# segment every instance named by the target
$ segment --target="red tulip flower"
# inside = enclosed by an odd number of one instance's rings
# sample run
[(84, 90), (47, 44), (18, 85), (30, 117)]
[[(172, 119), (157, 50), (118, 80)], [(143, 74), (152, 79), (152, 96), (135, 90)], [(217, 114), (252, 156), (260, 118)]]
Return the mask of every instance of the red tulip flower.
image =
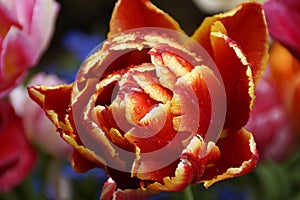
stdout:
[[(75, 171), (82, 172), (95, 167), (103, 168), (111, 178), (104, 187), (101, 198), (108, 199), (114, 194), (114, 198), (136, 198), (162, 191), (181, 191), (191, 183), (204, 183), (205, 188), (218, 181), (242, 175), (254, 169), (258, 159), (258, 154), (252, 134), (246, 131), (243, 127), (248, 121), (254, 97), (254, 89), (265, 68), (268, 48), (267, 31), (262, 5), (255, 3), (245, 3), (226, 13), (207, 18), (189, 39), (176, 21), (167, 14), (153, 5), (149, 0), (118, 0), (113, 12), (108, 37), (100, 49), (91, 54), (83, 64), (74, 83), (52, 87), (38, 86), (28, 88), (31, 98), (41, 106), (57, 128), (64, 140), (74, 147), (71, 163)], [(200, 44), (206, 51), (201, 51)]]

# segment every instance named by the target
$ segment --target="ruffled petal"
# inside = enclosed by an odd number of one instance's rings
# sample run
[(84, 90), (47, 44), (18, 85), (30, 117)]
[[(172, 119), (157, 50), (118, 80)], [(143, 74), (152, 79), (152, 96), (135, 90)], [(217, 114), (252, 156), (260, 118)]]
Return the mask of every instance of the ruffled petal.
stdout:
[(151, 3), (150, 0), (121, 0), (116, 3), (112, 16), (110, 23), (110, 31), (107, 37), (110, 37), (114, 35), (130, 29), (146, 27), (155, 27), (166, 28), (182, 32), (182, 31), (178, 23), (174, 19)]
[(214, 60), (216, 64), (219, 68), (224, 84), (226, 92), (227, 99), (227, 108), (226, 119), (224, 129), (238, 130), (247, 123), (251, 111), (254, 98), (254, 85), (251, 68), (249, 63), (245, 56), (235, 42), (225, 35), (221, 33), (217, 33), (213, 32), (211, 36)]
[(70, 104), (72, 88), (73, 84), (68, 84), (70, 85), (62, 85), (50, 87), (38, 86), (28, 87), (28, 92), (30, 97), (37, 103), (38, 103), (45, 112), (50, 119), (58, 129), (63, 129), (68, 131), (73, 128), (71, 127), (67, 127), (71, 124), (66, 122), (66, 115), (68, 114), (69, 104)]
[[(227, 113), (225, 125), (225, 129), (239, 130), (247, 121), (252, 107), (254, 96), (254, 90), (255, 84), (265, 69), (265, 65), (268, 57), (267, 34), (267, 30), (261, 4), (253, 3), (245, 3), (238, 6), (233, 10), (226, 13), (213, 16), (205, 19), (201, 26), (197, 29), (192, 38), (198, 41), (210, 54), (217, 65), (223, 79), (227, 97)], [(243, 25), (247, 20), (247, 26)]]
[(127, 189), (125, 190), (117, 189), (117, 185), (113, 179), (111, 178), (109, 178), (103, 185), (100, 197), (101, 200), (111, 200), (109, 199), (118, 200), (145, 200), (150, 197), (157, 194), (159, 193), (154, 191), (148, 190), (136, 189)]
[[(211, 32), (221, 32), (229, 37), (236, 42), (239, 47), (245, 55), (251, 67), (255, 83), (259, 78), (260, 78), (265, 68), (266, 63), (268, 59), (268, 36), (267, 27), (261, 3), (250, 2), (241, 4), (234, 9), (228, 12), (210, 17), (206, 18), (201, 25), (195, 32), (192, 38), (199, 42), (209, 52), (212, 57), (213, 55), (213, 50), (211, 45), (210, 36)], [(217, 23), (220, 23), (224, 26), (216, 26)], [(219, 69), (223, 66), (218, 66)], [(246, 21), (247, 25), (244, 25)]]
[(175, 172), (175, 176), (173, 177), (168, 176), (163, 178), (163, 183), (157, 182), (154, 183), (147, 186), (147, 190), (148, 189), (159, 191), (164, 191), (177, 192), (181, 191), (187, 187), (192, 181), (194, 176), (193, 171), (193, 170), (189, 164), (184, 162), (180, 162)]
[[(163, 169), (152, 172), (147, 174), (151, 176), (156, 178), (156, 182), (149, 184), (146, 182), (142, 182), (142, 186), (152, 190), (159, 191), (177, 192), (181, 191), (187, 187), (191, 183), (195, 183), (199, 182), (202, 176), (205, 169), (206, 165), (211, 163), (219, 157), (220, 153), (218, 148), (212, 143), (206, 144), (201, 137), (200, 135), (193, 137), (186, 149), (182, 153), (179, 160), (166, 167), (165, 169), (173, 172), (164, 173)], [(162, 177), (158, 176), (164, 175), (166, 175)]]
[(216, 182), (226, 179), (231, 178), (245, 174), (253, 170), (255, 167), (258, 160), (258, 153), (254, 139), (251, 133), (248, 132), (244, 129), (242, 129), (237, 132), (226, 137), (219, 139), (216, 145), (220, 148), (220, 158), (213, 163), (207, 167), (201, 179), (205, 187), (209, 187)]
[(28, 92), (30, 97), (37, 103), (42, 107), (46, 114), (56, 127), (57, 131), (61, 133), (61, 137), (75, 149), (75, 150), (72, 156), (72, 165), (75, 171), (80, 172), (88, 171), (87, 170), (96, 166), (102, 167), (104, 162), (100, 162), (97, 156), (91, 151), (83, 146), (77, 132), (73, 120), (73, 114), (68, 112), (72, 90), (73, 83), (68, 85), (62, 85), (49, 87), (39, 86), (28, 87)]

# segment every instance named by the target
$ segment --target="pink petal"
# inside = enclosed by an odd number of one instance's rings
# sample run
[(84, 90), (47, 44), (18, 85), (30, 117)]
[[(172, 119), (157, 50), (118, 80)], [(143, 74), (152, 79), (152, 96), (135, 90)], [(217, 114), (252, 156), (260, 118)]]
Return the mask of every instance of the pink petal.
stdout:
[(280, 1), (270, 0), (265, 3), (264, 6), (267, 21), (270, 34), (274, 39), (281, 43), (285, 46), (296, 56), (299, 61), (300, 59), (300, 38), (299, 34), (300, 14), (299, 10), (300, 8), (300, 1), (296, 0), (290, 0)]
[(35, 151), (25, 136), (23, 128), (21, 119), (15, 115), (14, 111), (11, 105), (6, 102), (2, 101), (0, 103), (0, 168), (0, 192), (7, 192), (22, 182), (30, 172), (35, 165), (36, 157), (37, 156)]

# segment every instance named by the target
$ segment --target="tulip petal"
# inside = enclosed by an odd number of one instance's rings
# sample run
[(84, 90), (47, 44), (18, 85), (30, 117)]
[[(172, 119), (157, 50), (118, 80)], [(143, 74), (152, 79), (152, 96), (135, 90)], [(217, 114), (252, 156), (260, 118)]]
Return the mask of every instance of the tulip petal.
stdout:
[(201, 178), (203, 183), (206, 188), (218, 181), (226, 179), (231, 178), (245, 174), (253, 170), (255, 167), (258, 160), (258, 154), (254, 140), (252, 134), (248, 132), (244, 129), (242, 129), (237, 132), (226, 137), (219, 139), (216, 145), (220, 148), (220, 158), (206, 168), (203, 177)]
[(113, 180), (112, 178), (108, 178), (108, 179), (104, 184), (102, 188), (100, 196), (100, 200), (110, 200), (114, 193), (117, 187), (117, 185)]
[(217, 105), (212, 106), (213, 102), (212, 96), (213, 96), (212, 92), (217, 93), (222, 89), (220, 84), (213, 73), (208, 67), (204, 66), (196, 66), (191, 72), (180, 78), (178, 80), (175, 85), (174, 90), (174, 95), (171, 104), (172, 104), (171, 111), (174, 114), (179, 116), (174, 117), (173, 124), (174, 122), (174, 129), (180, 131), (188, 131), (192, 133), (192, 135), (200, 134), (204, 138), (206, 134), (211, 121), (217, 121), (214, 119), (212, 119), (212, 112), (220, 112), (225, 111), (221, 109), (216, 108)]
[[(181, 191), (185, 188), (191, 183), (197, 183), (201, 178), (207, 164), (209, 164), (216, 160), (219, 156), (219, 150), (212, 142), (211, 145), (206, 146), (201, 136), (194, 136), (187, 148), (183, 151), (179, 161), (174, 162), (166, 168), (155, 171), (151, 173), (146, 173), (141, 177), (149, 177), (156, 178), (157, 182), (150, 184), (145, 184), (145, 188), (158, 191), (163, 191), (176, 192)], [(173, 175), (169, 172), (172, 171)]]
[(56, 17), (58, 13), (59, 9), (59, 4), (56, 2), (52, 0), (36, 0), (34, 5), (33, 12), (31, 18), (31, 24), (30, 28), (31, 38), (32, 45), (36, 47), (35, 55), (34, 55), (36, 59), (34, 60), (37, 60), (39, 56), (43, 53), (50, 41), (53, 32), (54, 32)]
[(153, 183), (147, 186), (147, 189), (158, 191), (164, 191), (177, 192), (181, 191), (187, 187), (192, 181), (194, 177), (194, 172), (189, 162), (181, 161), (183, 162), (180, 162), (175, 170), (175, 172), (174, 176), (168, 176), (164, 177), (162, 183), (158, 182)]
[(41, 86), (37, 86), (29, 87), (28, 90), (29, 95), (35, 102), (39, 104), (46, 113), (47, 115), (57, 128), (61, 128), (65, 130), (70, 130), (71, 127), (66, 127), (63, 125), (68, 125), (65, 120), (69, 106), (71, 97), (72, 88), (73, 84), (68, 84), (70, 85), (62, 85), (50, 87)]
[(132, 29), (136, 28), (149, 27), (155, 27), (166, 28), (178, 31), (183, 32), (178, 23), (174, 19), (151, 3), (150, 0), (121, 0), (116, 3), (112, 16), (110, 23), (110, 32), (108, 33), (108, 37), (111, 37), (116, 34)]
[[(75, 171), (79, 172), (83, 172), (89, 169), (94, 166), (102, 166), (102, 163), (98, 161), (95, 157), (92, 152), (84, 147), (77, 133), (73, 123), (72, 114), (68, 112), (71, 95), (73, 83), (68, 85), (63, 85), (48, 87), (40, 86), (36, 86), (28, 87), (28, 91), (29, 95), (35, 102), (39, 104), (49, 118), (56, 127), (59, 132), (61, 133), (61, 137), (78, 151), (73, 153), (72, 161), (72, 165)], [(78, 155), (79, 152), (82, 155)]]
[[(226, 31), (226, 35), (232, 39), (238, 44), (240, 49), (245, 55), (248, 61), (251, 65), (251, 68), (255, 83), (260, 78), (265, 68), (266, 63), (268, 59), (267, 53), (268, 51), (268, 36), (267, 27), (261, 3), (250, 2), (241, 4), (234, 9), (228, 12), (210, 17), (206, 18), (201, 25), (195, 32), (192, 38), (199, 42), (209, 52), (212, 57), (214, 57), (213, 49), (212, 48), (210, 38), (210, 34), (212, 30), (212, 26), (218, 22), (222, 23)], [(216, 32), (223, 32), (220, 30), (213, 30)], [(218, 65), (219, 69), (223, 67)]]
[(212, 46), (214, 53), (214, 60), (217, 66), (221, 66), (219, 70), (222, 76), (226, 92), (227, 99), (227, 108), (226, 119), (224, 127), (225, 129), (238, 130), (247, 123), (251, 111), (254, 98), (254, 84), (252, 76), (252, 72), (249, 64), (245, 56), (236, 44), (236, 43), (229, 38), (225, 35), (221, 33), (217, 33), (213, 32), (211, 36)]
[(8, 92), (22, 81), (27, 72), (27, 68), (33, 64), (33, 60), (31, 56), (34, 50), (27, 38), (25, 34), (15, 27), (11, 27), (6, 36), (2, 42), (1, 50), (0, 55), (0, 92), (1, 90), (0, 97), (5, 96)]
[(101, 194), (100, 197), (101, 200), (111, 200), (109, 199), (118, 200), (120, 199), (125, 200), (145, 200), (150, 197), (157, 194), (159, 192), (148, 190), (136, 189), (127, 189), (125, 190), (117, 189), (117, 185), (115, 181), (111, 178), (109, 178), (104, 184), (104, 185), (102, 188)]
[(71, 162), (73, 168), (75, 172), (81, 173), (93, 168), (98, 167), (105, 169), (106, 169), (105, 161), (91, 150), (82, 145), (82, 143), (78, 136), (76, 132), (71, 135), (67, 132), (62, 132), (61, 137), (69, 144), (74, 148), (74, 151), (72, 155)]
[(138, 125), (134, 127), (125, 134), (126, 139), (140, 148), (142, 153), (154, 151), (170, 143), (176, 134), (176, 132), (173, 128), (171, 115), (168, 112), (169, 104), (160, 104), (154, 108), (142, 119)]
[[(205, 47), (212, 57), (218, 67), (223, 79), (225, 87), (227, 99), (227, 115), (224, 129), (238, 130), (247, 122), (252, 107), (254, 95), (254, 85), (260, 77), (265, 67), (267, 59), (267, 32), (266, 25), (261, 5), (257, 3), (245, 3), (240, 5), (230, 12), (213, 16), (205, 19), (202, 25), (196, 31), (192, 37)], [(244, 26), (245, 20), (250, 25)], [(247, 36), (243, 35), (247, 32)]]
[(21, 29), (22, 27), (18, 21), (16, 11), (14, 8), (12, 1), (1, 1), (0, 4), (0, 33), (1, 39), (4, 38), (10, 27), (11, 26), (15, 26)]
[(74, 150), (71, 159), (71, 164), (74, 171), (78, 173), (82, 173), (87, 171), (91, 169), (96, 167), (96, 165), (88, 160), (82, 155), (85, 155), (81, 153), (80, 154), (78, 150)]

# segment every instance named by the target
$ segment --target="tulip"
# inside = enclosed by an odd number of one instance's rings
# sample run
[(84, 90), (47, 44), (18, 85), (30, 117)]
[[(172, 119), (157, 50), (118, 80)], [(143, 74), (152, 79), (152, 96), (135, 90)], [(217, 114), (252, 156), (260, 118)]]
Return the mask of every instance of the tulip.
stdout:
[(0, 98), (5, 96), (15, 87), (21, 83), (29, 68), (36, 65), (42, 54), (45, 50), (49, 42), (54, 29), (54, 24), (56, 16), (58, 12), (59, 6), (54, 0), (24, 0), (20, 1), (14, 0), (0, 1), (0, 44), (1, 48), (0, 53), (1, 57), (0, 66)]
[(268, 37), (262, 6), (257, 3), (245, 3), (226, 13), (206, 18), (189, 40), (175, 20), (147, 0), (119, 0), (113, 11), (107, 40), (84, 61), (74, 83), (50, 87), (42, 86), (29, 87), (28, 91), (31, 98), (40, 105), (56, 127), (65, 141), (74, 147), (71, 161), (74, 171), (84, 172), (92, 168), (99, 167), (104, 169), (110, 178), (104, 187), (101, 198), (108, 199), (112, 196), (125, 199), (129, 196), (138, 199), (162, 191), (181, 191), (190, 184), (203, 183), (206, 188), (221, 180), (246, 174), (255, 168), (258, 158), (258, 154), (252, 134), (243, 128), (247, 122), (252, 108), (255, 87), (263, 72), (267, 61)]
[(7, 192), (11, 191), (14, 187), (20, 184), (28, 175), (32, 170), (35, 165), (37, 156), (35, 150), (29, 142), (26, 137), (24, 131), (21, 118), (16, 115), (13, 108), (9, 103), (2, 100), (0, 103), (0, 167), (0, 193)]

